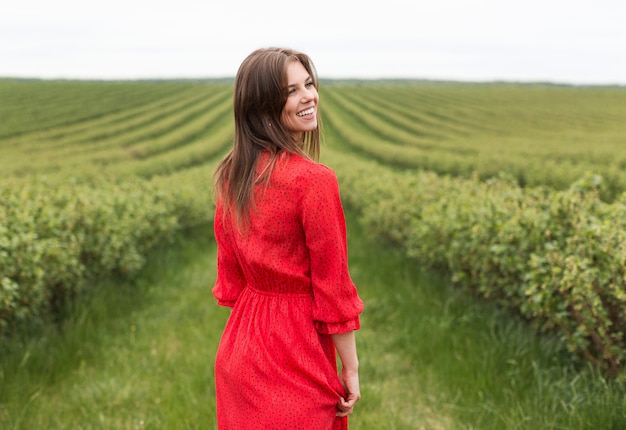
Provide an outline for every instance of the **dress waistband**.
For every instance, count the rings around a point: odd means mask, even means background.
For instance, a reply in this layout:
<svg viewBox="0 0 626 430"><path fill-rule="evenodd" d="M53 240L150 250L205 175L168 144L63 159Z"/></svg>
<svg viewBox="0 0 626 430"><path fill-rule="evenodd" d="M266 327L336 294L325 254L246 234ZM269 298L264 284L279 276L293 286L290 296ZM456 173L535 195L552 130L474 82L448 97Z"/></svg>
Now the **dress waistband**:
<svg viewBox="0 0 626 430"><path fill-rule="evenodd" d="M300 298L309 298L313 295L309 292L292 292L274 291L262 290L253 286L249 284L245 287L256 294L275 297L277 296L281 297Z"/></svg>

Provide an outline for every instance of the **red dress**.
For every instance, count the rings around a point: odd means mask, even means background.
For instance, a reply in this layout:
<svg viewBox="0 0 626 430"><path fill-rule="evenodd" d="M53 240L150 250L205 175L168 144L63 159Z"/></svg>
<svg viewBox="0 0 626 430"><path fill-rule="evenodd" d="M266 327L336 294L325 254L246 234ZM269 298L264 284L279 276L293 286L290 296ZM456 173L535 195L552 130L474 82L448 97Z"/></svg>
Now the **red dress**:
<svg viewBox="0 0 626 430"><path fill-rule="evenodd" d="M233 308L223 333L217 353L215 367L217 419L219 430L335 430L348 428L347 418L336 418L338 398L346 395L338 376L335 349L330 335L358 329L363 304L349 275L347 261L346 227L336 176L329 168L297 155L283 154L278 158L267 188L259 184L255 190L255 209L251 210L249 231L243 236L238 233L233 217L224 215L222 204L217 204L214 227L218 250L218 271L213 293L219 304ZM257 172L263 168L268 156L264 153Z"/></svg>

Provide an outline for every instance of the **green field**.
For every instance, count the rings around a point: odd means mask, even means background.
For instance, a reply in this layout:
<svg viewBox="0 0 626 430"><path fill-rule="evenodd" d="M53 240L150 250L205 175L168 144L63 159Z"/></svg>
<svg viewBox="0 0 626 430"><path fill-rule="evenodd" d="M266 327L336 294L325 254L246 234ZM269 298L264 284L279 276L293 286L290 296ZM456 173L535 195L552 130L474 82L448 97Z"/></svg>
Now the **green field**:
<svg viewBox="0 0 626 430"><path fill-rule="evenodd" d="M336 170L348 212L353 274L367 303L361 332L364 400L352 423L362 429L449 429L626 428L625 362L626 358L626 193L626 89L618 87L578 87L530 84L476 84L397 81L322 82L320 98L325 137L321 159ZM182 428L213 428L211 356L226 314L215 308L209 291L213 272L211 172L232 141L232 83L225 81L102 82L0 80L0 355L0 427L5 428ZM188 310L190 317L170 313L173 302ZM167 252L172 246L188 258L181 261ZM138 332L134 317L152 330ZM129 302L118 303L118 295L129 296ZM164 350L153 346L165 338ZM200 350L181 357L179 351ZM198 349L199 338L210 343Z"/></svg>
<svg viewBox="0 0 626 430"><path fill-rule="evenodd" d="M512 175L523 185L547 185L563 188L590 171L604 176L606 198L613 199L626 188L626 126L626 89L618 87L576 87L549 85L410 83L331 82L321 88L322 106L329 146L348 150L393 166L433 170L441 174L468 176L476 174L485 179L504 171ZM0 81L1 116L0 145L4 177L72 171L74 175L95 169L102 172L148 175L167 173L207 161L228 146L232 131L230 84L226 83L94 83L10 81Z"/></svg>

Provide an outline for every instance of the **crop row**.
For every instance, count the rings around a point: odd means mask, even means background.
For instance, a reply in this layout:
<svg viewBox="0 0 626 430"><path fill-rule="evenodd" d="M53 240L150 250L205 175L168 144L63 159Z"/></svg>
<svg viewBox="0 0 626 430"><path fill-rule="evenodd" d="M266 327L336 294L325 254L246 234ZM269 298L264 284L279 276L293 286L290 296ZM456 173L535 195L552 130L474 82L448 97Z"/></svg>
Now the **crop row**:
<svg viewBox="0 0 626 430"><path fill-rule="evenodd" d="M44 130L52 126L67 125L113 113L135 106L139 106L186 90L190 84L184 83L163 85L159 83L115 82L36 81L8 79L0 79L0 118L0 137L7 137L37 130Z"/></svg>
<svg viewBox="0 0 626 430"><path fill-rule="evenodd" d="M134 132L168 117L178 112L192 109L212 94L202 93L198 94L197 90L188 90L160 100L90 120L84 121L68 126L55 127L43 131L22 135L9 141L27 149L39 152L49 150L56 151L65 147L70 147L79 145L82 147ZM202 107L211 106L210 104Z"/></svg>
<svg viewBox="0 0 626 430"><path fill-rule="evenodd" d="M601 174L604 178L601 194L608 202L626 188L626 151L621 144L626 137L626 92L618 88L578 88L539 86L443 84L417 85L332 84L322 88L322 110L328 127L341 137L338 142L363 155L403 168L423 168L446 174L468 177L474 174L485 180L507 170L523 187L545 184L561 189L589 171ZM96 167L144 159L149 155L182 148L196 136L210 134L210 127L198 128L202 121L211 124L217 109L225 116L230 104L231 84L160 83L158 94L167 94L140 103L132 97L124 103L119 100L125 92L148 91L151 84L109 83L111 97L117 104L101 100L96 103L114 110L86 120L77 114L92 87L75 84L66 99L56 98L57 105L48 108L66 116L61 125L0 140L0 155L4 159L3 172L6 176L61 172L67 160L74 160L72 167L94 163ZM93 99L101 96L106 83L92 83ZM47 94L48 89L40 88L42 94ZM31 83L35 88L43 83ZM188 124L196 118L196 125ZM190 131L186 137L183 128Z"/></svg>
<svg viewBox="0 0 626 430"><path fill-rule="evenodd" d="M171 88L140 103L118 99L115 109L107 110L103 106L97 116L81 117L76 113L85 94L72 94L56 103L77 103L65 119L52 126L25 132L0 139L0 162L4 176L0 184L0 334L22 324L46 320L55 315L67 300L89 286L91 278L113 274L132 275L142 266L146 252L154 245L170 239L180 230L210 223L213 211L210 187L213 165L232 140L231 89L223 85L182 85L166 83L160 85Z"/></svg>
<svg viewBox="0 0 626 430"><path fill-rule="evenodd" d="M623 311L626 307L626 193L613 204L602 203L598 194L599 177L593 176L582 178L561 192L542 188L521 188L510 178L504 176L487 181L440 176L429 172L396 172L373 161L358 160L354 156L331 150L326 161L336 169L345 201L360 212L360 220L371 233L385 238L401 246L417 265L442 272L458 285L524 317L540 332L555 333L564 339L571 353L590 361L626 382L626 317Z"/></svg>
<svg viewBox="0 0 626 430"><path fill-rule="evenodd" d="M141 268L147 251L154 245L171 239L182 229L208 224L212 218L213 204L209 188L211 167L204 166L196 169L187 169L166 177L156 177L152 180L128 178L120 182L105 180L89 183L74 182L50 183L39 180L0 183L0 334L7 334L17 326L47 321L56 316L67 301L90 285L89 279L114 274L129 276Z"/></svg>
<svg viewBox="0 0 626 430"><path fill-rule="evenodd" d="M423 168L446 174L467 177L476 174L485 180L503 171L509 172L521 186L549 185L561 189L588 172L596 172L604 177L601 193L605 200L610 201L626 189L626 150L620 143L626 139L626 91L621 90L510 86L445 86L423 87L416 85L375 86L335 85L322 90L324 123L339 136L338 143L364 155L401 168Z"/></svg>
<svg viewBox="0 0 626 430"><path fill-rule="evenodd" d="M228 87L216 86L203 86L201 91L188 92L164 105L160 102L132 109L125 113L117 113L72 126L52 128L43 132L30 133L2 141L3 159L9 161L4 169L5 174L20 176L36 174L51 174L69 172L73 175L83 175L78 171L96 170L101 173L111 170L120 170L117 165L125 165L121 170L131 173L133 169L127 167L135 162L143 165L139 170L145 173L146 160L155 158L190 159L190 154L213 153L225 147L224 129L231 120L231 103ZM200 152L198 148L200 139L205 139L206 148ZM217 134L219 141L206 137ZM154 167L150 169L155 175L159 171Z"/></svg>

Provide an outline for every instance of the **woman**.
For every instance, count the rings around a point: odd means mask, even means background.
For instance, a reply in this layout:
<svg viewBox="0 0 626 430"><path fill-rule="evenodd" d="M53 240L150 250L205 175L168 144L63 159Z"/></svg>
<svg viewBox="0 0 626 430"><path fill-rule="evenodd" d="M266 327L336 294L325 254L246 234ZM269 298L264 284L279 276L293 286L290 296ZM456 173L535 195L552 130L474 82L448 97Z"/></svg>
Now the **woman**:
<svg viewBox="0 0 626 430"><path fill-rule="evenodd" d="M214 230L218 248L218 274L213 293L219 305L233 307L217 352L215 370L218 426L221 430L264 429L305 429L310 430L348 429L347 417L360 397L357 354L354 333L360 326L359 316L364 306L348 273L345 221L336 177L330 169L316 162L320 145L320 125L318 115L317 76L308 55L288 49L270 48L255 51L242 62L235 79L234 90L235 137L233 148L215 171L216 209ZM338 376L336 351L342 363L342 370Z"/></svg>

